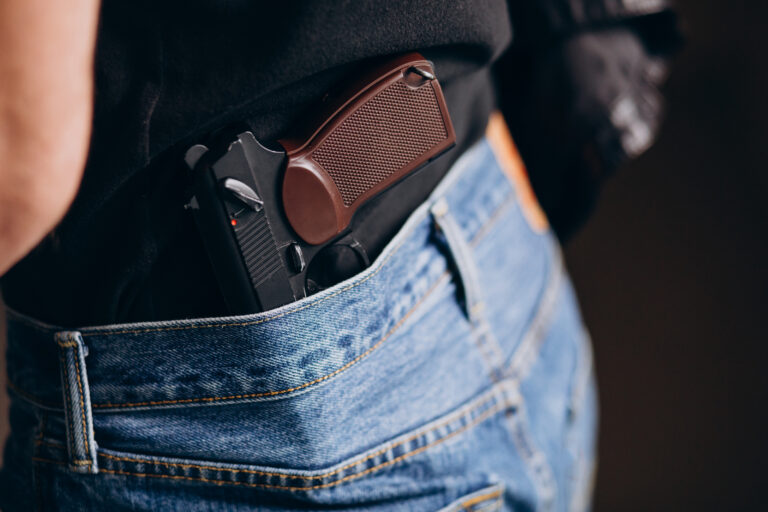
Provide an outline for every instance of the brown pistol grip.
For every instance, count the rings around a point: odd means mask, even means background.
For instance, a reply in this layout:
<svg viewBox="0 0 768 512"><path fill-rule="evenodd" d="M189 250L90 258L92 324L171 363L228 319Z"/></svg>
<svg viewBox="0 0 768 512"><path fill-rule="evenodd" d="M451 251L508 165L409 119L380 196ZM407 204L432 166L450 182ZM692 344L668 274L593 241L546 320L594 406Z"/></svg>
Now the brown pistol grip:
<svg viewBox="0 0 768 512"><path fill-rule="evenodd" d="M356 210L370 199L455 145L455 135L440 86L434 76L431 63L415 52L389 61L356 80L350 89L325 100L323 109L314 118L314 122L304 123L304 133L280 141L288 156L282 190L283 206L290 225L302 239L311 244L322 244L342 232L349 224Z"/></svg>

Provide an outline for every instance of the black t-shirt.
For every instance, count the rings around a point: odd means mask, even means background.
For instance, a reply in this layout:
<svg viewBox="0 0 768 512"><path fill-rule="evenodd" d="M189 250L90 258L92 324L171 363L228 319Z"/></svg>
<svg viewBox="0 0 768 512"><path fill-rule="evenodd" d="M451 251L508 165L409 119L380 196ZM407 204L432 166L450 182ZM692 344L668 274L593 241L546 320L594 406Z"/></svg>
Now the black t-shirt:
<svg viewBox="0 0 768 512"><path fill-rule="evenodd" d="M192 219L183 209L185 173L180 163L184 150L207 132L235 121L245 121L261 141L277 139L305 108L322 96L327 89L366 59L417 50L434 62L457 132L457 147L401 194L397 203L403 219L424 198L463 149L480 137L494 101L489 67L512 39L506 0L339 0L260 2L248 0L165 0L161 2L104 0L97 44L95 110L91 148L82 186L73 205L59 227L2 279L4 299L11 307L51 323L72 326L224 314L224 307Z"/></svg>
<svg viewBox="0 0 768 512"><path fill-rule="evenodd" d="M582 41L559 45L581 31L604 29L612 24L655 19L653 25L628 23L632 31L659 26L659 19L675 24L666 0L285 0L277 2L201 0L103 0L96 56L96 93L91 147L84 178L75 202L59 226L0 280L5 301L15 309L63 327L227 314L224 304L191 215L184 210L188 172L182 164L183 152L207 133L235 122L245 122L260 141L273 142L336 82L358 69L367 60L416 50L434 62L457 134L457 147L400 186L380 196L355 220L376 219L386 209L390 223L365 223L367 251L374 257L398 226L427 195L463 150L482 136L488 116L496 104L490 68L509 45L514 27L516 49L499 62L503 105L532 176L533 185L556 228L563 219L583 218L598 182L590 172L572 172L584 152L572 143L594 133L593 120L602 120L609 140L620 140L623 129L616 125L607 109L613 97L601 98L600 90L638 89L635 75L615 79L635 69L636 53L609 47L616 39L603 35L596 51L583 48ZM568 60L573 48L588 52L581 67ZM600 100L585 113L578 110L583 98ZM576 76L549 71L577 70ZM647 115L650 127L659 113Z"/></svg>

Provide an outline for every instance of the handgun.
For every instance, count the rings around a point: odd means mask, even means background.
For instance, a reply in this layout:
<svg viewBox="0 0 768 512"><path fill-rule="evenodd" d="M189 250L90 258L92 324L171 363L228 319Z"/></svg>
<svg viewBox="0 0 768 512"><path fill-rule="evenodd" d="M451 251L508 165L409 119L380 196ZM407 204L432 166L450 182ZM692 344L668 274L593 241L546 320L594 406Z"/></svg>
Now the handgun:
<svg viewBox="0 0 768 512"><path fill-rule="evenodd" d="M308 270L321 251L335 244L345 244L355 250L368 266L366 248L360 247L349 227L354 214L373 198L439 157L455 144L455 134L440 85L435 76L432 63L417 53L410 53L379 63L334 88L284 136L270 147L261 144L250 131L242 131L209 145L197 144L188 149L184 159L191 172L191 196L185 207L191 210L230 314L248 314L272 309L300 299L322 288L308 278Z"/></svg>

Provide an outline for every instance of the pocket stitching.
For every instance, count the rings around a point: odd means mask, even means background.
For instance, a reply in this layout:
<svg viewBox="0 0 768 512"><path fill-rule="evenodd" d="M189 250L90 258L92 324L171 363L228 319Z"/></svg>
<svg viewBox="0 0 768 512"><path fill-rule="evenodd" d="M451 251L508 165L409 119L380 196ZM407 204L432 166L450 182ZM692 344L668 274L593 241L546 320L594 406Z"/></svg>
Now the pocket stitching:
<svg viewBox="0 0 768 512"><path fill-rule="evenodd" d="M92 408L122 408L181 404L205 402L214 402L265 397L280 395L304 389L329 379L348 369L369 355L378 348L397 331L418 308L444 281L448 275L447 271L439 278L411 308L384 336L356 358L330 373L313 380L294 387L278 390L247 394L218 397L202 397L182 399L151 401L114 404L110 402L92 404Z"/></svg>
<svg viewBox="0 0 768 512"><path fill-rule="evenodd" d="M479 505L483 506L481 510L491 510L487 507L498 505L502 501L502 497L504 490L504 484L495 484L460 498L446 507L440 510L440 512L449 512L470 511L475 509L469 508Z"/></svg>

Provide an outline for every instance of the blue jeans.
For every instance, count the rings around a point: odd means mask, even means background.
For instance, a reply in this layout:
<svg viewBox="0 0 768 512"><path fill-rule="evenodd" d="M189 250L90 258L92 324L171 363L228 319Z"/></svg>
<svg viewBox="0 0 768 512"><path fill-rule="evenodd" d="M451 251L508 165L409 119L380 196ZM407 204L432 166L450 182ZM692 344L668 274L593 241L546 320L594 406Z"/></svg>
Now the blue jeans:
<svg viewBox="0 0 768 512"><path fill-rule="evenodd" d="M487 137L463 155L430 198L412 216L370 268L353 278L313 296L272 311L246 316L104 326L64 331L11 311L8 320L8 356L12 430L0 479L0 508L6 512L37 510L203 510L207 511L276 510L581 510L588 506L594 462L596 407L590 347L555 239L537 219L526 182L510 180L499 148Z"/></svg>

